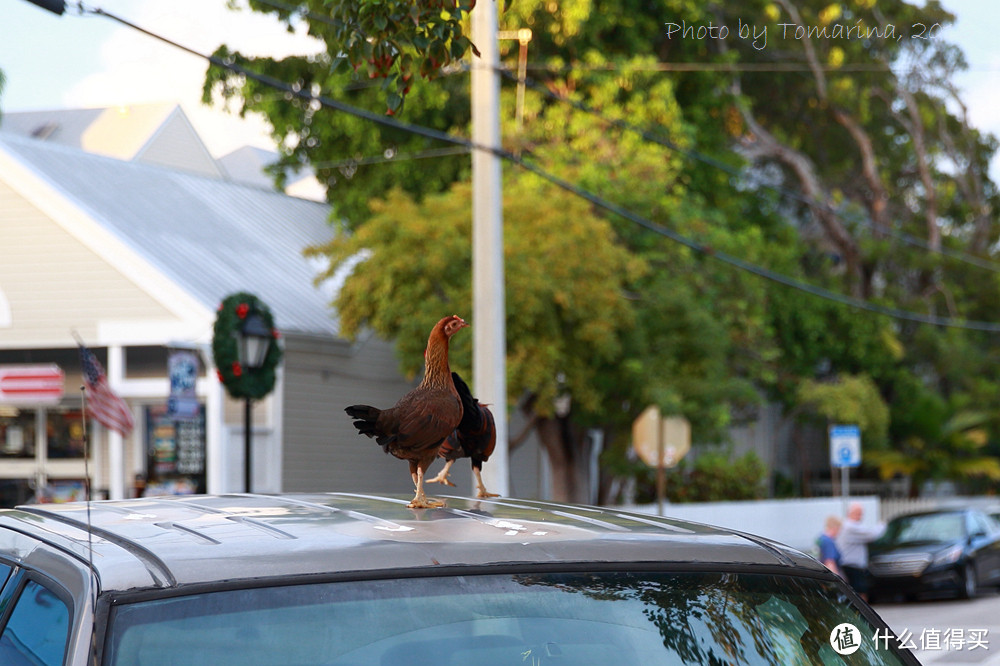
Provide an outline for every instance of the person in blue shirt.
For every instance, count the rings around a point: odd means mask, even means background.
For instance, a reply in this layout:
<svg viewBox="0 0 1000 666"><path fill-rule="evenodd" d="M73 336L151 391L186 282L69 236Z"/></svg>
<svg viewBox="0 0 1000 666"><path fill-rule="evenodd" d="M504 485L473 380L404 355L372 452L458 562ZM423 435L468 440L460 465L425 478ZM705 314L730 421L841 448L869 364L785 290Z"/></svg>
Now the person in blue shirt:
<svg viewBox="0 0 1000 666"><path fill-rule="evenodd" d="M819 548L819 560L833 572L843 577L840 564L841 555L835 541L840 531L841 525L841 520L836 516L831 515L827 517L824 526L824 531L819 537L817 541Z"/></svg>

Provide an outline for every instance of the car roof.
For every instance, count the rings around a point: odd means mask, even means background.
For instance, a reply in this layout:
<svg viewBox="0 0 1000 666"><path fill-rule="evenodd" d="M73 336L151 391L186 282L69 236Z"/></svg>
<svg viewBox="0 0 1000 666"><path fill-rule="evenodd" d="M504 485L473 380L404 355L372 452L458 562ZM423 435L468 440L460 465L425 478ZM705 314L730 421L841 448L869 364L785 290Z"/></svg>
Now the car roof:
<svg viewBox="0 0 1000 666"><path fill-rule="evenodd" d="M917 517L928 516L952 514L981 513L977 508L956 506L954 507L943 507L932 509L910 512L898 515L891 519L894 520Z"/></svg>
<svg viewBox="0 0 1000 666"><path fill-rule="evenodd" d="M682 563L709 567L751 565L826 572L813 558L769 540L736 531L609 508L571 506L516 499L471 499L447 496L445 509L409 509L407 497L336 493L262 495L201 495L24 506L0 512L0 536L7 531L36 539L83 566L94 566L103 591L160 588L246 579L352 573L366 578L413 569L428 573L435 568L588 563Z"/></svg>

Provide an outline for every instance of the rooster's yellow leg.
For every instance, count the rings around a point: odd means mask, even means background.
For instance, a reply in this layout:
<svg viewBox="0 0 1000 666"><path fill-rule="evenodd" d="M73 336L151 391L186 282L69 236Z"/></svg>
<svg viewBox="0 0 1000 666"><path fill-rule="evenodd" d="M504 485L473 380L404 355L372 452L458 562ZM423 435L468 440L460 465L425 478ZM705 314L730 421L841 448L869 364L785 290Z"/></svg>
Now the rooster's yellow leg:
<svg viewBox="0 0 1000 666"><path fill-rule="evenodd" d="M456 485L449 480L449 471L455 460L447 460L444 467L434 478L425 480L428 483L441 483L445 485L454 487Z"/></svg>
<svg viewBox="0 0 1000 666"><path fill-rule="evenodd" d="M444 501L429 499L425 496L423 487L424 483L424 469L418 465L416 476L416 493L414 498L408 505L409 508L436 508L445 506Z"/></svg>
<svg viewBox="0 0 1000 666"><path fill-rule="evenodd" d="M477 467L473 466L473 472L476 479L477 489L477 498L499 497L500 495L488 492L486 489L482 480L481 472Z"/></svg>

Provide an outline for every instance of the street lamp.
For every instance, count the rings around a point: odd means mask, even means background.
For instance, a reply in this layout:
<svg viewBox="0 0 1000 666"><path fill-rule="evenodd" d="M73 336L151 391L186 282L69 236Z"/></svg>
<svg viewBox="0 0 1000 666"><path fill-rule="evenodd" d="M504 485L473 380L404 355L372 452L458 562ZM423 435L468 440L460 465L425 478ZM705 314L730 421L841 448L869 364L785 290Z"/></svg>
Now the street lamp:
<svg viewBox="0 0 1000 666"><path fill-rule="evenodd" d="M263 364L269 350L273 337L272 331L258 312L250 311L237 331L237 352L240 365L249 373L257 371ZM251 410L252 398L248 396L245 399L245 436L244 440L245 452L245 492L252 492L252 417Z"/></svg>

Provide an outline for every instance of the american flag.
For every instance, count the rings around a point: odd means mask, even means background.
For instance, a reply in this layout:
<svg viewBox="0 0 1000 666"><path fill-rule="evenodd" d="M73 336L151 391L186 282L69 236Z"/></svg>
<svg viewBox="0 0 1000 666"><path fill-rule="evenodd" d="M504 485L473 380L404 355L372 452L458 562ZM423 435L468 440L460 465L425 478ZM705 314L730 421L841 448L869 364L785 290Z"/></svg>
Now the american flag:
<svg viewBox="0 0 1000 666"><path fill-rule="evenodd" d="M126 436L130 433L134 426L134 420L130 409L123 399L114 393L108 383L103 368L93 353L82 344L79 344L84 383L86 388L87 402L87 409L99 423Z"/></svg>

